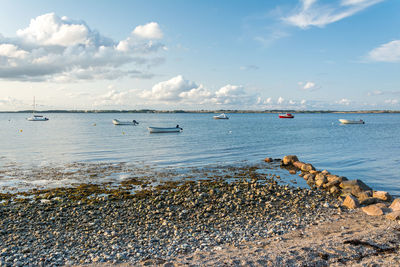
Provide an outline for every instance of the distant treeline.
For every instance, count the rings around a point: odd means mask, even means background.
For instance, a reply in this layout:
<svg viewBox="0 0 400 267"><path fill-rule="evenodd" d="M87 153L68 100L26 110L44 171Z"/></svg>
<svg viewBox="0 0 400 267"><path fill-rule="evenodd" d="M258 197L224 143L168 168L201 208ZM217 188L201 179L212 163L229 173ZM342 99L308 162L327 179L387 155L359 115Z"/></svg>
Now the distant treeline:
<svg viewBox="0 0 400 267"><path fill-rule="evenodd" d="M394 110L372 110L350 111L321 110L262 110L264 111L256 110L163 110L143 109L138 110L54 110L34 111L37 113L357 113L361 114L372 113L400 113L400 111ZM20 111L0 111L0 113L32 113L32 110L22 110Z"/></svg>

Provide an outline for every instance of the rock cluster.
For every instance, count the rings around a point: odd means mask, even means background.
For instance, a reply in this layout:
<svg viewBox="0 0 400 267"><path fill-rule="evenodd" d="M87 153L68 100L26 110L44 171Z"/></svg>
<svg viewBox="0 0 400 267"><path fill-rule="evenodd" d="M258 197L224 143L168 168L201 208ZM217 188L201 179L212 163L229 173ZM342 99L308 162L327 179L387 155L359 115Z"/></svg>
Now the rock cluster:
<svg viewBox="0 0 400 267"><path fill-rule="evenodd" d="M397 198L392 201L392 196L387 192L373 190L363 182L360 180L349 180L345 177L331 174L326 170L320 171L316 170L313 165L299 161L297 156L293 155L286 155L281 162L281 166L293 173L293 170L302 172L298 175L305 179L310 187L325 190L330 194L337 197L342 202L342 206L351 209L361 208L367 215L376 216L386 215L386 218L393 220L400 220L400 198Z"/></svg>

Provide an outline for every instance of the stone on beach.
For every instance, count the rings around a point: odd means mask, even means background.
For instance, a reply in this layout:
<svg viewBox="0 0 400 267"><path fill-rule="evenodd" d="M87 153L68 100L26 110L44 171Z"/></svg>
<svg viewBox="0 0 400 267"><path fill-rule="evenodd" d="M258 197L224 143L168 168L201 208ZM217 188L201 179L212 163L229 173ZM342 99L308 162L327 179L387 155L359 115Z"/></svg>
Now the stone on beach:
<svg viewBox="0 0 400 267"><path fill-rule="evenodd" d="M360 205L358 199L351 195L347 195L342 204L344 206L350 209L355 209L359 207Z"/></svg>
<svg viewBox="0 0 400 267"><path fill-rule="evenodd" d="M375 204L379 202L380 200L378 198L370 197L366 197L368 198L363 198L362 200L359 198L358 198L361 206L365 205L363 206L368 205Z"/></svg>
<svg viewBox="0 0 400 267"><path fill-rule="evenodd" d="M294 164L292 163L298 161L298 159L296 155L289 155L285 156L282 160L282 164L285 165L289 165Z"/></svg>
<svg viewBox="0 0 400 267"><path fill-rule="evenodd" d="M330 187L329 190L330 194L335 195L340 193L340 189L338 187L334 186Z"/></svg>
<svg viewBox="0 0 400 267"><path fill-rule="evenodd" d="M328 179L328 183L324 184L324 188L329 188L333 186L337 186L342 182L338 179L336 180L329 181Z"/></svg>
<svg viewBox="0 0 400 267"><path fill-rule="evenodd" d="M362 211L368 215L373 216L379 216L384 214L384 210L383 209L387 208L385 207L387 206L382 203L377 203L379 204L375 204L364 207L362 207Z"/></svg>
<svg viewBox="0 0 400 267"><path fill-rule="evenodd" d="M382 191L373 191L373 197L380 199L384 201L390 201L391 197L391 196L388 192Z"/></svg>
<svg viewBox="0 0 400 267"><path fill-rule="evenodd" d="M293 166L301 170L302 168L305 163L300 161L296 161L292 163Z"/></svg>
<svg viewBox="0 0 400 267"><path fill-rule="evenodd" d="M303 165L301 169L303 171L310 172L308 171L315 170L314 166L310 164L307 164L307 163Z"/></svg>
<svg viewBox="0 0 400 267"><path fill-rule="evenodd" d="M310 180L308 179L314 180L314 176L315 177L313 174L307 173L309 174L306 174L302 177L306 180Z"/></svg>
<svg viewBox="0 0 400 267"><path fill-rule="evenodd" d="M322 180L326 179L325 175L321 173L319 173L315 176L315 180Z"/></svg>
<svg viewBox="0 0 400 267"><path fill-rule="evenodd" d="M390 220L400 220L400 210L396 211L394 211L389 213L385 215L386 218Z"/></svg>
<svg viewBox="0 0 400 267"><path fill-rule="evenodd" d="M345 188L352 188L356 187L362 189L362 191L364 191L373 190L363 182L361 180L355 179L357 180L352 180L342 181L342 184L341 182L340 187L344 189Z"/></svg>
<svg viewBox="0 0 400 267"><path fill-rule="evenodd" d="M322 187L322 186L326 181L327 180L319 179L315 181L315 185L319 188Z"/></svg>
<svg viewBox="0 0 400 267"><path fill-rule="evenodd" d="M389 207L391 209L394 211L400 211L400 198L396 198Z"/></svg>
<svg viewBox="0 0 400 267"><path fill-rule="evenodd" d="M357 197L358 197L359 201L361 202L372 197L372 195L373 195L371 191L364 191L360 193L359 193Z"/></svg>
<svg viewBox="0 0 400 267"><path fill-rule="evenodd" d="M273 160L271 157L267 157L263 160L266 162L272 162Z"/></svg>

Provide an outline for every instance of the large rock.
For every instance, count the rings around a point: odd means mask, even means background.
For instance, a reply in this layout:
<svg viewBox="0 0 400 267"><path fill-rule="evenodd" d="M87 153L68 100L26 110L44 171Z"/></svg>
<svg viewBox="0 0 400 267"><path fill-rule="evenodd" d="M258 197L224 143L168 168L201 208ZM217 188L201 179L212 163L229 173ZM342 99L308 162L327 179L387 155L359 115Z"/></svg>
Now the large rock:
<svg viewBox="0 0 400 267"><path fill-rule="evenodd" d="M264 160L264 161L269 163L273 161L274 160L270 157L266 157Z"/></svg>
<svg viewBox="0 0 400 267"><path fill-rule="evenodd" d="M364 191L362 192L357 196L360 202L361 202L372 197L372 191Z"/></svg>
<svg viewBox="0 0 400 267"><path fill-rule="evenodd" d="M333 195L336 195L340 193L340 189L336 186L333 186L329 188L329 193Z"/></svg>
<svg viewBox="0 0 400 267"><path fill-rule="evenodd" d="M333 180L329 181L328 179L328 183L324 184L324 186L325 188L329 188L333 186L338 186L341 182L338 178L337 180Z"/></svg>
<svg viewBox="0 0 400 267"><path fill-rule="evenodd" d="M364 191L373 190L363 182L360 180L357 179L355 180L342 181L342 183L340 185L341 188L352 188L357 186Z"/></svg>
<svg viewBox="0 0 400 267"><path fill-rule="evenodd" d="M377 198L371 197L367 197L369 198L365 198L361 200L361 198L358 198L360 203L360 205L364 206L378 203L379 201L379 199Z"/></svg>
<svg viewBox="0 0 400 267"><path fill-rule="evenodd" d="M362 211L368 215L373 216L379 216L384 214L383 208L378 204L372 204L374 205L365 206L367 207L362 207Z"/></svg>
<svg viewBox="0 0 400 267"><path fill-rule="evenodd" d="M302 177L306 180L307 180L311 179L314 180L315 176L313 174L309 173L307 174L306 174Z"/></svg>
<svg viewBox="0 0 400 267"><path fill-rule="evenodd" d="M354 209L359 207L360 206L358 200L354 196L348 195L347 195L342 204L344 206L348 208L349 209Z"/></svg>
<svg viewBox="0 0 400 267"><path fill-rule="evenodd" d="M285 156L282 160L282 164L285 165L292 165L294 161L295 162L299 160L298 159L296 155L289 155Z"/></svg>
<svg viewBox="0 0 400 267"><path fill-rule="evenodd" d="M308 172L314 170L315 170L314 166L310 164L304 164L301 168L302 171Z"/></svg>
<svg viewBox="0 0 400 267"><path fill-rule="evenodd" d="M303 169L302 168L305 163L298 161L296 161L292 163L293 166L299 169Z"/></svg>
<svg viewBox="0 0 400 267"><path fill-rule="evenodd" d="M373 193L373 197L380 199L384 201L389 201L391 200L391 196L388 192L382 191L374 191Z"/></svg>
<svg viewBox="0 0 400 267"><path fill-rule="evenodd" d="M326 179L326 176L324 174L320 173L319 173L315 176L315 180L322 180Z"/></svg>
<svg viewBox="0 0 400 267"><path fill-rule="evenodd" d="M400 211L400 198L396 198L389 207L391 209L394 211Z"/></svg>
<svg viewBox="0 0 400 267"><path fill-rule="evenodd" d="M343 191L349 192L353 195L357 197L362 193L362 192L367 191L372 189L369 187L360 180L349 180L347 181L343 181L340 183L340 187L344 190Z"/></svg>
<svg viewBox="0 0 400 267"><path fill-rule="evenodd" d="M326 176L326 177L328 181L329 182L334 181L338 181L342 182L342 180L339 176L330 174L329 174L327 175Z"/></svg>
<svg viewBox="0 0 400 267"><path fill-rule="evenodd" d="M327 180L323 180L322 179L318 180L315 180L315 185L319 188L323 186L326 181Z"/></svg>
<svg viewBox="0 0 400 267"><path fill-rule="evenodd" d="M387 219L394 220L400 220L400 211L394 211L390 213L389 213L385 216Z"/></svg>

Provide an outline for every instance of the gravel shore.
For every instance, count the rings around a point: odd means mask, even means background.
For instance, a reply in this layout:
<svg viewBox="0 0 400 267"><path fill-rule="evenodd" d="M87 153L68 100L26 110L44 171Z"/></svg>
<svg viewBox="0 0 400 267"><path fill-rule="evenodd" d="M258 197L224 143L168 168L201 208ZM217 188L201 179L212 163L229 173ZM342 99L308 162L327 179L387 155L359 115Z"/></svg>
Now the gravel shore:
<svg viewBox="0 0 400 267"><path fill-rule="evenodd" d="M134 179L126 182L120 188L111 190L94 185L83 185L73 188L66 188L31 192L22 200L4 201L0 207L0 266L31 266L101 264L143 264L150 260L150 264L165 263L182 255L219 250L228 245L239 249L244 243L265 238L281 239L283 235L316 223L331 222L334 215L342 212L336 199L323 191L294 187L280 183L275 175L260 173L255 166L229 170L235 175L229 176L225 174L195 181L175 182L166 182L155 187L143 186L142 190L131 194L127 187L138 182ZM3 200L8 197L2 194Z"/></svg>

